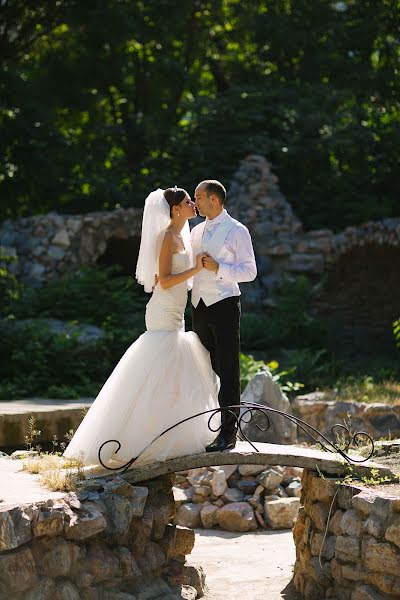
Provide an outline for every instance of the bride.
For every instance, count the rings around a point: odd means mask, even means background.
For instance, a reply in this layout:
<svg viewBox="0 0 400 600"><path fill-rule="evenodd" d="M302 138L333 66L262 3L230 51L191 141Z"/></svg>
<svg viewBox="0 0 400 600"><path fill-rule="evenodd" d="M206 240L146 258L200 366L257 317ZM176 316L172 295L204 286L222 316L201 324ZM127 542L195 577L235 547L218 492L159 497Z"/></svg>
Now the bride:
<svg viewBox="0 0 400 600"><path fill-rule="evenodd" d="M84 465L99 465L99 448L102 463L110 468L121 468L134 457L133 466L204 451L206 446L211 443L220 424L220 414L216 413L211 422L212 432L207 424L218 404L219 379L212 369L209 354L194 332L184 332L184 315L191 278L203 269L202 261L204 254L198 254L191 268L192 261L188 220L196 216L194 204L185 190L176 187L165 190L157 189L148 196L144 207L141 242L135 277L148 293L154 291L146 307L146 331L127 350L104 385L63 454L65 458L82 458ZM187 421L160 436L166 430L180 421L207 410L211 412ZM158 284L154 287L155 275L158 275Z"/></svg>

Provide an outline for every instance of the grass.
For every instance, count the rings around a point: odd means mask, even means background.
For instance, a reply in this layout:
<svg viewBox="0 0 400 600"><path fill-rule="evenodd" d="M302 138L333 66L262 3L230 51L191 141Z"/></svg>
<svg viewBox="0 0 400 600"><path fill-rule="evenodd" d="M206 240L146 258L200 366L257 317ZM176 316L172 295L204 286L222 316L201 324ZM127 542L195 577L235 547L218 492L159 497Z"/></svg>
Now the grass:
<svg viewBox="0 0 400 600"><path fill-rule="evenodd" d="M339 381L334 391L333 398L339 401L349 401L370 403L397 404L400 402L400 381L389 379L377 382L370 376L359 377L361 378L351 377ZM325 391L329 393L333 391L327 388Z"/></svg>
<svg viewBox="0 0 400 600"><path fill-rule="evenodd" d="M55 451L55 446L59 444L55 435L53 438L53 452L41 452L40 446L37 447L38 451L38 455L31 458L30 457L23 459L22 469L31 474L40 474L40 483L53 491L75 491L78 482L85 478L83 471L84 462L81 457L75 457L71 459L65 458L58 452ZM34 438L40 435L41 431L35 429L36 425L36 418L32 415L28 421L28 433L25 437L25 446L31 451ZM69 430L65 436L69 441L73 435L73 430Z"/></svg>

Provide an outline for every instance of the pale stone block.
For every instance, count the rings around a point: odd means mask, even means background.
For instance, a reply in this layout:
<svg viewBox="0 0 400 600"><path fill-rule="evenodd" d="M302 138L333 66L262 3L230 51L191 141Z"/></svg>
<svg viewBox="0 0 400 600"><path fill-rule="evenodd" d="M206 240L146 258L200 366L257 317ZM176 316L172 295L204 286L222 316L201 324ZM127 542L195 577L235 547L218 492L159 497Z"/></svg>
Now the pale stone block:
<svg viewBox="0 0 400 600"><path fill-rule="evenodd" d="M273 529L291 529L297 517L300 506L300 500L297 498L279 498L281 499L270 501L266 501L264 506L265 514L265 522Z"/></svg>
<svg viewBox="0 0 400 600"><path fill-rule="evenodd" d="M217 514L218 522L221 528L230 531L249 531L257 529L257 524L253 509L251 507L247 502L238 502L236 503L230 503L219 509Z"/></svg>
<svg viewBox="0 0 400 600"><path fill-rule="evenodd" d="M211 483L212 493L218 497L223 495L227 489L227 485L225 473L222 469L214 472Z"/></svg>
<svg viewBox="0 0 400 600"><path fill-rule="evenodd" d="M196 528L201 526L201 522L200 513L202 507L198 504L188 503L186 504L182 504L178 509L175 516L174 521L175 524L190 528Z"/></svg>

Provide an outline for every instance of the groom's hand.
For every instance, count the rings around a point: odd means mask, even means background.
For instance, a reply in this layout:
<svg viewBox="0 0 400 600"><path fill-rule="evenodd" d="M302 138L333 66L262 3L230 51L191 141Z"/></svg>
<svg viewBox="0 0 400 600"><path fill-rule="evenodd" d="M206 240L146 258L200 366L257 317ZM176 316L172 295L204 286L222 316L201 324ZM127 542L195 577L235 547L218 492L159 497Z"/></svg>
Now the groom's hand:
<svg viewBox="0 0 400 600"><path fill-rule="evenodd" d="M210 255L206 254L203 259L203 265L205 269L212 271L216 274L217 274L219 267L219 263L213 259Z"/></svg>

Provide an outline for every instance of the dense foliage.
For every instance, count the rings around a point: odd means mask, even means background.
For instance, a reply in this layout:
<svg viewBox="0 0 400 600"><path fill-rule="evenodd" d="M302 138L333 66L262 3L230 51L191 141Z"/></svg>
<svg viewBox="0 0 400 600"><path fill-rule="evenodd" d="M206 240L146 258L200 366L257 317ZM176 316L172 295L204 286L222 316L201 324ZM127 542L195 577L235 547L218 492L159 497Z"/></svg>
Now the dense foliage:
<svg viewBox="0 0 400 600"><path fill-rule="evenodd" d="M271 160L282 189L308 227L336 227L397 214L398 180L396 173L400 151L400 42L397 30L400 14L399 2L304 0L145 0L38 1L6 0L0 3L0 219L53 210L82 212L119 205L141 205L146 192L155 186L180 183L192 190L196 181L209 175L228 181L245 153L263 153Z"/></svg>
<svg viewBox="0 0 400 600"><path fill-rule="evenodd" d="M38 288L26 288L12 277L5 262L0 269L0 394L0 400L32 396L59 398L76 398L84 396L95 396L128 346L144 331L144 308L149 296L129 277L115 277L115 271L86 268L70 272ZM328 385L347 385L347 377L359 373L363 382L365 365L356 365L336 358L325 349L329 332L329 323L316 318L309 311L312 288L307 280L301 278L283 287L275 311L263 316L245 314L242 320L241 384L243 389L260 368L269 368L275 379L288 394L295 392L304 384L306 391ZM377 356L376 365L369 359L367 372L370 382L392 379L399 376L398 357L391 355L387 357ZM52 329L52 318L73 326L89 324L101 328L101 337L81 339L79 329L68 328ZM187 311L186 322L190 329L190 306Z"/></svg>

